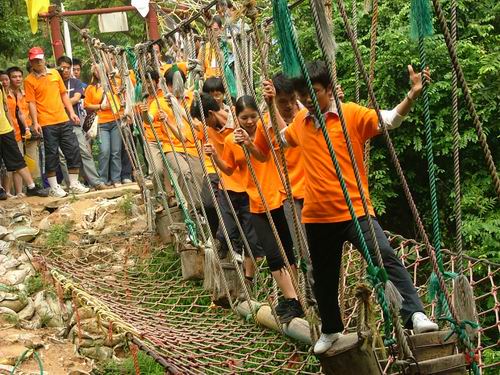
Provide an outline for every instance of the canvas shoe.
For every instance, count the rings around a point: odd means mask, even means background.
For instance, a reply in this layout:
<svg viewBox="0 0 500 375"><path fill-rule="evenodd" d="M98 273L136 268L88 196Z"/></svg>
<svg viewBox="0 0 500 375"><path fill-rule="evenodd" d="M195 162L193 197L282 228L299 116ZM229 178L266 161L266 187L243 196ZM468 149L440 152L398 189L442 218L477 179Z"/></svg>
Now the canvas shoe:
<svg viewBox="0 0 500 375"><path fill-rule="evenodd" d="M70 186L70 192L74 194L82 194L86 193L90 191L90 189L82 184L78 181L76 183Z"/></svg>
<svg viewBox="0 0 500 375"><path fill-rule="evenodd" d="M46 189L44 189L40 188L36 186L32 188L33 189L27 188L26 193L27 196L32 196L47 197L48 195L48 193Z"/></svg>
<svg viewBox="0 0 500 375"><path fill-rule="evenodd" d="M276 308L276 312L278 316L280 323L284 324L288 323L295 318L299 318L304 316L303 310L298 300L293 298L289 299L284 299L281 303L281 307L280 305Z"/></svg>
<svg viewBox="0 0 500 375"><path fill-rule="evenodd" d="M54 197L61 198L67 196L67 192L59 185L58 184L55 188L51 188L49 192L49 196Z"/></svg>
<svg viewBox="0 0 500 375"><path fill-rule="evenodd" d="M316 355L325 353L325 352L329 350L334 343L341 337L341 333L332 333L330 334L322 333L320 337L314 346L314 352Z"/></svg>
<svg viewBox="0 0 500 375"><path fill-rule="evenodd" d="M122 182L124 184L130 184L134 182L130 179L123 179Z"/></svg>
<svg viewBox="0 0 500 375"><path fill-rule="evenodd" d="M436 331L439 329L438 325L430 320L424 313L420 312L417 312L412 315L413 330L415 334L418 334L428 332Z"/></svg>

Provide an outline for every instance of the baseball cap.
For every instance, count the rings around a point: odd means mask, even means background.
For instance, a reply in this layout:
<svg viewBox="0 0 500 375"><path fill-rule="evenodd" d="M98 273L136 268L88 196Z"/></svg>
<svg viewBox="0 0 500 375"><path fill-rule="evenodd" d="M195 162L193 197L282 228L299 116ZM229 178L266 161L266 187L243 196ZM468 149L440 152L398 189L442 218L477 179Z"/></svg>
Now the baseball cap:
<svg viewBox="0 0 500 375"><path fill-rule="evenodd" d="M29 60L38 59L44 59L44 52L42 48L40 47L32 47L29 51L28 55L29 59Z"/></svg>

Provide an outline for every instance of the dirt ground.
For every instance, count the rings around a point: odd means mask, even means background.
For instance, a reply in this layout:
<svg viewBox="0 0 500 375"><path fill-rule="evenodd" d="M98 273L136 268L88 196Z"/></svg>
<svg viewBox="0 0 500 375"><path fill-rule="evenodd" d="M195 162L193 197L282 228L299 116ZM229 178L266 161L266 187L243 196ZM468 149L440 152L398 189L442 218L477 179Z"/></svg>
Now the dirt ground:
<svg viewBox="0 0 500 375"><path fill-rule="evenodd" d="M44 375L78 375L89 374L93 367L92 361L86 359L74 353L73 345L70 341L61 339L57 337L57 333L58 329L45 328L36 330L28 330L16 328L4 320L0 320L0 374L10 374L18 359L26 350L35 347L43 366ZM32 355L19 366L15 373L20 375L25 374L41 374L36 359Z"/></svg>

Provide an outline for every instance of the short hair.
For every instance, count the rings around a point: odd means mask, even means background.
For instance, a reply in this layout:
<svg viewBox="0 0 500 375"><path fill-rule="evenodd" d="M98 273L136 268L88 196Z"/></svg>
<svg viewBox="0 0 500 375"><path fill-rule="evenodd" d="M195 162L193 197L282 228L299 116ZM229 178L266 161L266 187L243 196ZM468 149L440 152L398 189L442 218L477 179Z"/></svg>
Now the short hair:
<svg viewBox="0 0 500 375"><path fill-rule="evenodd" d="M214 24L215 23L220 27L218 28L222 28L223 24L222 18L218 15L214 15L210 24L210 26Z"/></svg>
<svg viewBox="0 0 500 375"><path fill-rule="evenodd" d="M70 65L70 66L73 65L72 59L70 57L66 56L60 56L57 60L57 66L59 66L63 63L66 63Z"/></svg>
<svg viewBox="0 0 500 375"><path fill-rule="evenodd" d="M287 78L283 73L277 73L272 79L273 84L276 90L277 95L278 94L287 94L291 95L295 93L294 85L291 79Z"/></svg>
<svg viewBox="0 0 500 375"><path fill-rule="evenodd" d="M73 65L72 63L73 66L78 66L82 67L82 63L80 59L76 58L73 58L72 61Z"/></svg>
<svg viewBox="0 0 500 375"><path fill-rule="evenodd" d="M203 115L206 119L208 117L209 111L219 111L220 107L215 99L207 93L203 92L200 93L200 97L203 109ZM200 106L198 100L193 100L190 110L190 113L193 118L196 118L201 121L202 119Z"/></svg>
<svg viewBox="0 0 500 375"><path fill-rule="evenodd" d="M306 63L306 69L312 84L318 83L327 88L332 86L332 84L326 63L322 61L314 61ZM303 92L305 91L307 87L305 77L301 76L293 79L293 85L296 91Z"/></svg>
<svg viewBox="0 0 500 375"><path fill-rule="evenodd" d="M172 67L165 72L164 77L167 85L171 86L173 83L174 71L173 67ZM182 70L178 69L177 69L180 73L184 82L186 81L186 77Z"/></svg>
<svg viewBox="0 0 500 375"><path fill-rule="evenodd" d="M9 74L5 71L4 70L0 70L0 75L7 75Z"/></svg>
<svg viewBox="0 0 500 375"><path fill-rule="evenodd" d="M152 69L148 69L146 72L146 77L150 76L152 80L156 83L158 83L160 75L159 74L156 70Z"/></svg>
<svg viewBox="0 0 500 375"><path fill-rule="evenodd" d="M16 66L11 66L13 67L9 67L6 72L9 76L10 78L11 73L17 72L21 72L19 73L23 74L23 70L20 67Z"/></svg>
<svg viewBox="0 0 500 375"><path fill-rule="evenodd" d="M244 95L240 97L236 100L235 107L236 114L237 116L247 108L253 109L254 110L258 112L258 108L257 104L252 96L248 95Z"/></svg>
<svg viewBox="0 0 500 375"><path fill-rule="evenodd" d="M218 91L224 93L225 93L224 86L221 78L219 77L211 77L207 78L203 85L202 91L209 94L213 92Z"/></svg>

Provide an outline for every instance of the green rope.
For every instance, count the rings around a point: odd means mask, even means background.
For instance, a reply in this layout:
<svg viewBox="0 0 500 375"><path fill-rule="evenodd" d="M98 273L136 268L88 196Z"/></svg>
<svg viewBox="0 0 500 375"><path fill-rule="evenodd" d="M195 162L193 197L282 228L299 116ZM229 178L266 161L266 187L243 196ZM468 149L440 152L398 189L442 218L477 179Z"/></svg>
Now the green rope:
<svg viewBox="0 0 500 375"><path fill-rule="evenodd" d="M324 138L349 211L354 224L356 233L361 245L361 251L367 263L367 277L370 283L376 291L377 299L382 308L384 319L384 329L386 338L392 337L392 320L388 302L385 297L384 286L388 278L387 274L383 266L379 267L374 265L372 258L364 237L356 214L334 149L329 136L324 117L321 111L312 83L308 74L305 62L299 48L297 37L292 22L290 13L288 9L286 0L273 0L273 19L280 21L275 23L279 40L280 50L288 51L288 56L282 56L283 68L285 69L285 58L292 60L287 62L287 68L294 67L285 73L289 76L296 76L301 75L305 78L307 87L315 109L315 117L319 123ZM392 339L386 339L387 345L394 343ZM299 67L299 74L294 70L295 65Z"/></svg>

